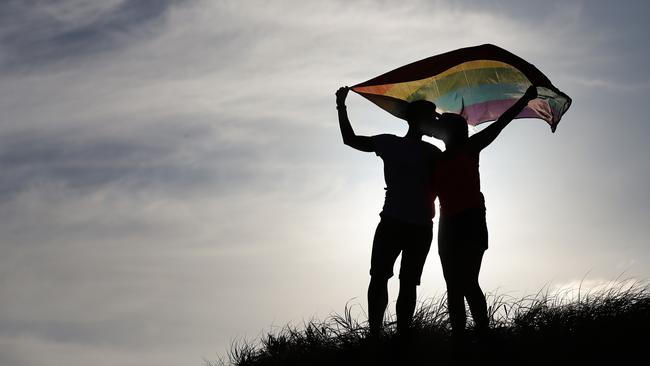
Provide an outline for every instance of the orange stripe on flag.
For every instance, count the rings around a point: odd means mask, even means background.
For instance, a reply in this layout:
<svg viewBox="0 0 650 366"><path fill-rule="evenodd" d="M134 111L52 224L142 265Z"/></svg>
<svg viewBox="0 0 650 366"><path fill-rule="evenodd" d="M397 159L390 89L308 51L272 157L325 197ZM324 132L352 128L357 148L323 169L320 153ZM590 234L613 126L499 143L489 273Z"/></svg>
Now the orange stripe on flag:
<svg viewBox="0 0 650 366"><path fill-rule="evenodd" d="M388 84L386 85L365 86L363 87L353 87L352 89L357 92L360 93L375 94L379 95L383 95L395 84Z"/></svg>

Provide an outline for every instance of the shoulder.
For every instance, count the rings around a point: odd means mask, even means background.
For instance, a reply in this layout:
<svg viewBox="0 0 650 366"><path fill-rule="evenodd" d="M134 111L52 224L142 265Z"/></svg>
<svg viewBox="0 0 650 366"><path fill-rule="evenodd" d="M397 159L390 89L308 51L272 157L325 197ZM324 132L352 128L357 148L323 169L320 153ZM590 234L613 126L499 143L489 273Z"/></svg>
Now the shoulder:
<svg viewBox="0 0 650 366"><path fill-rule="evenodd" d="M396 139L398 139L400 138L396 136L391 134L378 134L380 135L376 135L372 136L373 141L392 141Z"/></svg>
<svg viewBox="0 0 650 366"><path fill-rule="evenodd" d="M445 152L447 156L448 156L452 159L458 159L468 161L477 160L478 162L480 152L475 149L469 144L465 144L449 152Z"/></svg>
<svg viewBox="0 0 650 366"><path fill-rule="evenodd" d="M371 137L374 145L377 146L384 146L392 144L399 141L400 138L394 135L390 134L378 134L380 135L375 135Z"/></svg>
<svg viewBox="0 0 650 366"><path fill-rule="evenodd" d="M381 134L372 136L371 137L373 145L376 155L381 156L385 154L388 151L392 150L397 137L397 136L389 134Z"/></svg>

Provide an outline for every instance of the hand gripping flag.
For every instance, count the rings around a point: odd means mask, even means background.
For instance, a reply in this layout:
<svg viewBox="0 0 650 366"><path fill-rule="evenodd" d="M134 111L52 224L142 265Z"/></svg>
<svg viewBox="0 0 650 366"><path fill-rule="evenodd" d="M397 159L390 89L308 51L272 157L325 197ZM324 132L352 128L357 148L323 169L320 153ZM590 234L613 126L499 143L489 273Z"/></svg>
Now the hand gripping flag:
<svg viewBox="0 0 650 366"><path fill-rule="evenodd" d="M570 97L555 87L546 76L533 65L519 57L494 45L487 44L478 46L459 49L424 59L401 67L354 86L351 89L395 116L404 119L406 106L410 102L418 100L427 100L435 103L440 112L451 112L463 115L470 125L475 126L483 122L495 120L521 97L530 85L537 85L538 98L530 102L516 118L537 118L545 120L554 132L562 116L568 109L572 101Z"/></svg>

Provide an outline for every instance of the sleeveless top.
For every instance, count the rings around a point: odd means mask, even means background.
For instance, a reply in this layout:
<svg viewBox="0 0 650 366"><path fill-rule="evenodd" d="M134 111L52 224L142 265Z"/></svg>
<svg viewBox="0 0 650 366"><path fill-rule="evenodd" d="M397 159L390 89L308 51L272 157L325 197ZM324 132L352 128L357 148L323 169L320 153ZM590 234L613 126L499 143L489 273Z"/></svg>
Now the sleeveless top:
<svg viewBox="0 0 650 366"><path fill-rule="evenodd" d="M434 176L436 183L440 206L441 216L451 216L459 214L468 209L485 209L485 201L480 189L479 162L479 152L475 151L466 144L453 151L445 151L436 166Z"/></svg>

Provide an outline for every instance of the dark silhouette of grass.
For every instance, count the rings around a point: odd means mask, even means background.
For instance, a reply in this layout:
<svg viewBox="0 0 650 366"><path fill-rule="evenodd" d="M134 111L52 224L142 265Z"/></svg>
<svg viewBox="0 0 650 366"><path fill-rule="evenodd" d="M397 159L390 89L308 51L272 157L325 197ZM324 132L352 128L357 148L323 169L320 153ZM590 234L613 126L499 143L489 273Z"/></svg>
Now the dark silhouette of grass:
<svg viewBox="0 0 650 366"><path fill-rule="evenodd" d="M550 294L548 289L535 295L517 299L504 295L488 295L491 332L488 342L476 342L470 327L468 341L460 348L452 347L445 298L432 299L420 303L415 315L413 335L407 340L399 339L395 332L395 321L387 319L385 335L377 340L367 340L367 324L358 320L353 314L354 306L346 304L343 314L334 314L323 320L311 319L299 327L288 325L255 343L243 341L234 342L225 359L206 363L211 366L330 365L422 365L484 363L535 365L571 364L576 365L599 364L617 365L628 364L648 364L650 352L650 287L638 281L626 280L599 291L585 292L578 288L577 297L570 289Z"/></svg>

